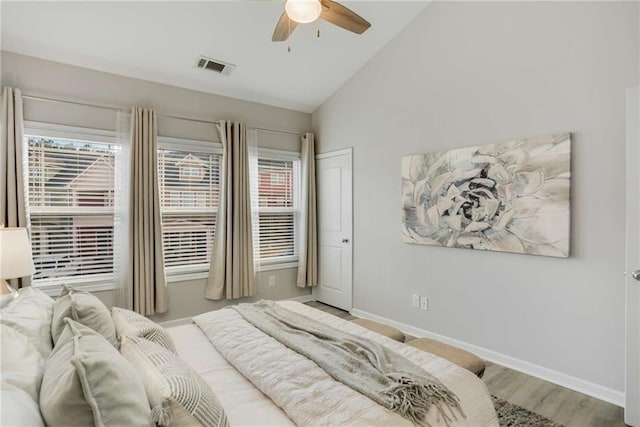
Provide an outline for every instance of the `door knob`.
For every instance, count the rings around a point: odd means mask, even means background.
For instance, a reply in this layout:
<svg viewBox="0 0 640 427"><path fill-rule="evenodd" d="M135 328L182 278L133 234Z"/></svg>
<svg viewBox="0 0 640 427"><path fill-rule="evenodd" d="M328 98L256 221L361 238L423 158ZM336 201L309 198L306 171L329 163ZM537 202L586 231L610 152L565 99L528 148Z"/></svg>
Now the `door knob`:
<svg viewBox="0 0 640 427"><path fill-rule="evenodd" d="M632 272L632 276L634 280L640 281L640 270L636 270Z"/></svg>
<svg viewBox="0 0 640 427"><path fill-rule="evenodd" d="M347 238L343 238L342 241L342 243L349 243L349 239ZM639 278L636 280L640 280L640 275ZM640 270L638 273L640 274Z"/></svg>

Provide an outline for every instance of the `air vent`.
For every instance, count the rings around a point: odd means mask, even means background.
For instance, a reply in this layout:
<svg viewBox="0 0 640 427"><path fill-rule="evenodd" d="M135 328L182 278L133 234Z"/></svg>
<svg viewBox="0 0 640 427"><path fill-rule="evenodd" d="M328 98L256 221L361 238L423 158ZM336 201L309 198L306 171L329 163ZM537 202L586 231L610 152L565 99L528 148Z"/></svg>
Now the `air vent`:
<svg viewBox="0 0 640 427"><path fill-rule="evenodd" d="M232 73L236 66L232 64L217 60L201 56L200 56L197 63L197 68L212 71L216 73L228 76Z"/></svg>

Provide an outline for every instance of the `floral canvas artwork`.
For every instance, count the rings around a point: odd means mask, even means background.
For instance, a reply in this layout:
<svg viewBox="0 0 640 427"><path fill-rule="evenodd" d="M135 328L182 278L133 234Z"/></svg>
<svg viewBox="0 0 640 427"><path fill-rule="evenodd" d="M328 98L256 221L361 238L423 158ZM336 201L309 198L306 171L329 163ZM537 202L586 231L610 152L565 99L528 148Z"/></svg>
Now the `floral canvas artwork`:
<svg viewBox="0 0 640 427"><path fill-rule="evenodd" d="M433 153L407 156L402 159L402 241L409 243L563 257L569 257L570 231L570 176L571 134L565 133Z"/></svg>

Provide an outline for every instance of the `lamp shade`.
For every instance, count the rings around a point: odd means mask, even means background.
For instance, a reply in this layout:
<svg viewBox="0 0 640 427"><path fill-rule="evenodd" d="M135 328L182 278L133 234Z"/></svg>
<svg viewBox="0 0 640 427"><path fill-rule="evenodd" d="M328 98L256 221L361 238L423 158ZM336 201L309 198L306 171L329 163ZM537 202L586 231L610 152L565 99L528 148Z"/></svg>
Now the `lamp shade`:
<svg viewBox="0 0 640 427"><path fill-rule="evenodd" d="M0 279L10 279L23 277L33 275L35 271L32 255L31 245L29 241L26 228L0 228Z"/></svg>

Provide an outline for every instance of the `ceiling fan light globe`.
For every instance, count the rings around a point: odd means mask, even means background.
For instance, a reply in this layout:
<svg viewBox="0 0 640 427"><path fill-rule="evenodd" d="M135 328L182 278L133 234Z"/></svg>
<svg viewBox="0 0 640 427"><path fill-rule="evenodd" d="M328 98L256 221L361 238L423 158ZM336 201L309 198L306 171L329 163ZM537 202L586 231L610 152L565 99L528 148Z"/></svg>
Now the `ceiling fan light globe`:
<svg viewBox="0 0 640 427"><path fill-rule="evenodd" d="M318 19L322 11L322 6L319 0L287 0L285 6L285 10L290 19L298 23L310 23Z"/></svg>

